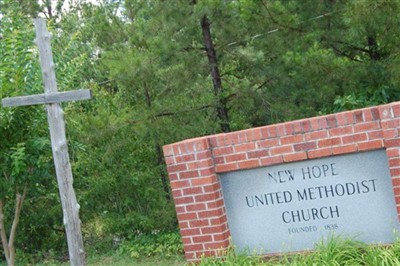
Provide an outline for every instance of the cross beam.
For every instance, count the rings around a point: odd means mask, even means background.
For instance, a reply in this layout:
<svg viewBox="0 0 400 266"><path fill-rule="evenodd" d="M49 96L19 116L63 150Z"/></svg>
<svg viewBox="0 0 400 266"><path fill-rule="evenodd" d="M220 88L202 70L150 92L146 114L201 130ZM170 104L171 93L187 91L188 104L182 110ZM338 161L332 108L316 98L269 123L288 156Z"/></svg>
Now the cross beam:
<svg viewBox="0 0 400 266"><path fill-rule="evenodd" d="M81 100L91 99L92 97L91 91L87 89L82 89L82 90L59 92L48 94L40 94L29 96L23 96L10 98L6 98L2 99L2 103L3 107L24 106L30 105L47 104L59 103L63 102Z"/></svg>
<svg viewBox="0 0 400 266"><path fill-rule="evenodd" d="M4 107L42 104L46 104L53 157L62 207L63 211L63 221L67 237L70 261L71 265L78 266L85 265L85 255L81 230L81 222L79 218L79 208L73 187L73 180L72 171L69 158L65 128L64 113L59 103L67 101L88 99L92 98L90 90L84 90L61 92L57 92L57 86L53 59L50 42L50 33L47 31L45 19L34 19L36 32L36 40L39 50L39 56L44 84L44 89L45 93L37 95L8 98L3 99L2 103Z"/></svg>

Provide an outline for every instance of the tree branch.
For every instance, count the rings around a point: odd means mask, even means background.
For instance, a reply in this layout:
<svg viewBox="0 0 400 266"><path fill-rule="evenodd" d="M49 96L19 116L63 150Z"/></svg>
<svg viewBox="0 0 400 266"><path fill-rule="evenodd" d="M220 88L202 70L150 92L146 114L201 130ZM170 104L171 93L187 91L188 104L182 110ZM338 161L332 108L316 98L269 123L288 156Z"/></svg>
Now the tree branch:
<svg viewBox="0 0 400 266"><path fill-rule="evenodd" d="M9 252L7 238L4 225L4 217L3 204L4 204L3 200L0 200L0 236L2 244L6 259L8 265L12 264L11 263L10 258L10 254Z"/></svg>
<svg viewBox="0 0 400 266"><path fill-rule="evenodd" d="M26 196L27 190L27 184L25 184L22 195L21 194L17 192L16 198L16 202L14 218L11 229L8 244L10 260L12 262L16 261L15 260L15 245L14 247L16 233L17 227L19 222L20 214L24 200Z"/></svg>
<svg viewBox="0 0 400 266"><path fill-rule="evenodd" d="M263 0L262 2L261 2L264 7L269 15L273 23L275 23L277 26L289 29L290 30L295 31L301 33L305 32L301 29L292 27L287 25L283 25L275 19L271 12L270 11L268 7L264 2Z"/></svg>

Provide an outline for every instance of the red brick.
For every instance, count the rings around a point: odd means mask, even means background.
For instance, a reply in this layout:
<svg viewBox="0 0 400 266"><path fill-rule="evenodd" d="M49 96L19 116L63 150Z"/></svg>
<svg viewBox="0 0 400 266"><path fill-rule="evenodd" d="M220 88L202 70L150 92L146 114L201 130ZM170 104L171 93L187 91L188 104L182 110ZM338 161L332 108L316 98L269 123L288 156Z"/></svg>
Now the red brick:
<svg viewBox="0 0 400 266"><path fill-rule="evenodd" d="M225 160L227 164L228 163L238 161L246 160L246 155L245 153L242 153L238 154L234 154L225 156Z"/></svg>
<svg viewBox="0 0 400 266"><path fill-rule="evenodd" d="M194 152L195 151L194 144L192 139L191 139L178 143L180 154L190 154Z"/></svg>
<svg viewBox="0 0 400 266"><path fill-rule="evenodd" d="M195 159L195 155L193 154L186 154L188 155L176 156L175 158L178 164L179 163L191 161L194 161Z"/></svg>
<svg viewBox="0 0 400 266"><path fill-rule="evenodd" d="M394 103L392 107L393 113L395 118L396 117L400 117L400 104L396 103Z"/></svg>
<svg viewBox="0 0 400 266"><path fill-rule="evenodd" d="M262 158L261 161L261 165L259 166L267 166L281 163L283 162L283 158L280 154L279 156L271 156L266 158Z"/></svg>
<svg viewBox="0 0 400 266"><path fill-rule="evenodd" d="M334 155L338 154L342 154L351 153L358 151L358 149L357 144L349 144L351 145L347 145L335 147L332 148L332 151Z"/></svg>
<svg viewBox="0 0 400 266"><path fill-rule="evenodd" d="M319 122L320 118L316 117L317 118L312 118L309 120L311 124L311 129L314 130L319 130L321 128Z"/></svg>
<svg viewBox="0 0 400 266"><path fill-rule="evenodd" d="M294 151L293 146L294 145L286 145L284 146L279 146L271 148L270 153L272 155L277 155L281 154L292 153Z"/></svg>
<svg viewBox="0 0 400 266"><path fill-rule="evenodd" d="M182 241L184 245L188 245L193 244L192 241L191 237L182 237Z"/></svg>
<svg viewBox="0 0 400 266"><path fill-rule="evenodd" d="M180 232L183 237L188 236L199 235L200 233L200 229L196 228L192 229L181 229Z"/></svg>
<svg viewBox="0 0 400 266"><path fill-rule="evenodd" d="M227 231L221 234L214 234L213 236L213 240L216 241L225 241L230 239L230 235L231 236L229 231Z"/></svg>
<svg viewBox="0 0 400 266"><path fill-rule="evenodd" d="M400 136L400 134L399 134L397 129L388 129L381 131L383 132L383 136L385 139L389 139L396 138Z"/></svg>
<svg viewBox="0 0 400 266"><path fill-rule="evenodd" d="M224 207L224 201L225 200L222 199L218 200L214 202L208 202L207 204L207 208L210 209L215 209L219 208Z"/></svg>
<svg viewBox="0 0 400 266"><path fill-rule="evenodd" d="M400 202L400 197L395 197L395 201L397 205L398 204L399 206Z"/></svg>
<svg viewBox="0 0 400 266"><path fill-rule="evenodd" d="M327 129L328 127L328 123L326 117L318 117L319 129Z"/></svg>
<svg viewBox="0 0 400 266"><path fill-rule="evenodd" d="M225 172L237 170L239 169L238 163L235 162L235 163L224 164L220 165L216 165L215 170L216 168L216 172L221 173L221 172Z"/></svg>
<svg viewBox="0 0 400 266"><path fill-rule="evenodd" d="M400 147L400 138L397 139L385 140L384 139L385 147L389 148L390 147Z"/></svg>
<svg viewBox="0 0 400 266"><path fill-rule="evenodd" d="M250 129L245 132L248 134L246 134L248 141L253 141L262 139L262 132L260 128L252 128L254 129Z"/></svg>
<svg viewBox="0 0 400 266"><path fill-rule="evenodd" d="M175 209L177 214L181 213L185 213L186 211L185 206L179 206L175 207Z"/></svg>
<svg viewBox="0 0 400 266"><path fill-rule="evenodd" d="M225 248L229 246L229 241L227 240L228 241L224 241L209 243L205 243L204 246L205 250L211 249L213 250L223 248Z"/></svg>
<svg viewBox="0 0 400 266"><path fill-rule="evenodd" d="M323 157L330 156L333 154L332 149L333 148L323 148L325 149L312 150L307 152L309 160L310 159Z"/></svg>
<svg viewBox="0 0 400 266"><path fill-rule="evenodd" d="M290 135L292 136L287 136L281 137L280 141L282 145L296 143L302 142L303 140L303 135Z"/></svg>
<svg viewBox="0 0 400 266"><path fill-rule="evenodd" d="M285 134L288 135L292 135L294 132L293 122L288 122L283 124L285 130Z"/></svg>
<svg viewBox="0 0 400 266"><path fill-rule="evenodd" d="M203 245L201 244L195 244L191 245L184 245L185 254L186 253L190 251L196 251L201 250L203 249ZM192 257L191 255L190 257Z"/></svg>
<svg viewBox="0 0 400 266"><path fill-rule="evenodd" d="M214 192L219 191L221 189L220 184L218 181L217 183L215 183L211 185L204 186L203 189L205 193Z"/></svg>
<svg viewBox="0 0 400 266"><path fill-rule="evenodd" d="M340 126L346 125L348 124L346 116L346 113L338 113L336 116L337 121L337 125Z"/></svg>
<svg viewBox="0 0 400 266"><path fill-rule="evenodd" d="M227 222L227 218L226 215L224 215L218 218L212 219L210 219L211 226L212 225L219 225L223 224Z"/></svg>
<svg viewBox="0 0 400 266"><path fill-rule="evenodd" d="M196 255L196 253L192 252L188 252L188 250L185 250L185 258L187 261L191 261L197 258Z"/></svg>
<svg viewBox="0 0 400 266"><path fill-rule="evenodd" d="M400 148L387 148L386 151L387 155L389 158L394 157L399 157L400 155Z"/></svg>
<svg viewBox="0 0 400 266"><path fill-rule="evenodd" d="M365 121L370 121L379 120L379 113L378 108L374 107L370 108L364 110L364 115Z"/></svg>
<svg viewBox="0 0 400 266"><path fill-rule="evenodd" d="M204 137L200 137L202 138L198 138L194 140L193 141L193 147L195 151L201 151L208 150L210 147L208 138Z"/></svg>
<svg viewBox="0 0 400 266"><path fill-rule="evenodd" d="M187 213L177 214L177 218L181 221L196 220L198 218L196 213L192 212L194 213Z"/></svg>
<svg viewBox="0 0 400 266"><path fill-rule="evenodd" d="M334 115L328 115L327 117L326 115L327 125L328 123L328 128L333 128L337 127L337 123L336 116Z"/></svg>
<svg viewBox="0 0 400 266"><path fill-rule="evenodd" d="M320 148L332 146L339 145L341 144L341 139L338 137L334 137L336 138L332 138L320 140L318 142L318 147Z"/></svg>
<svg viewBox="0 0 400 266"><path fill-rule="evenodd" d="M220 157L215 157L214 159L214 163L217 164L224 164L225 162L225 156L218 156Z"/></svg>
<svg viewBox="0 0 400 266"><path fill-rule="evenodd" d="M209 218L219 216L221 215L221 210L209 210L207 211L203 211L198 213L200 219L201 218Z"/></svg>
<svg viewBox="0 0 400 266"><path fill-rule="evenodd" d="M296 133L302 133L303 131L301 122L295 121L297 122L293 122L293 132Z"/></svg>
<svg viewBox="0 0 400 266"><path fill-rule="evenodd" d="M208 151L197 152L195 156L196 156L196 160L201 160L209 158L213 157L212 156L212 154L210 150L206 150Z"/></svg>
<svg viewBox="0 0 400 266"><path fill-rule="evenodd" d="M175 189L177 190L172 190L172 194L174 198L180 197L184 196L182 194L182 190Z"/></svg>
<svg viewBox="0 0 400 266"><path fill-rule="evenodd" d="M168 173L169 179L171 182L177 180L178 180L178 174L174 173Z"/></svg>
<svg viewBox="0 0 400 266"><path fill-rule="evenodd" d="M187 229L189 228L189 224L188 221L178 221L178 225L181 230Z"/></svg>
<svg viewBox="0 0 400 266"><path fill-rule="evenodd" d="M183 197L179 198L174 198L175 205L187 204L191 203L195 202L194 201L193 197Z"/></svg>
<svg viewBox="0 0 400 266"><path fill-rule="evenodd" d="M184 163L180 164L171 165L167 166L167 169L169 173L180 172L178 171L183 171L187 170L187 165Z"/></svg>
<svg viewBox="0 0 400 266"><path fill-rule="evenodd" d="M355 143L359 142L366 141L368 138L366 133L358 133L356 134L349 135L347 136L343 136L342 139L343 144Z"/></svg>
<svg viewBox="0 0 400 266"><path fill-rule="evenodd" d="M311 122L307 119L308 120L304 120L301 122L302 132L308 132L312 130Z"/></svg>
<svg viewBox="0 0 400 266"><path fill-rule="evenodd" d="M391 176L394 177L400 177L400 168L391 168L390 171Z"/></svg>
<svg viewBox="0 0 400 266"><path fill-rule="evenodd" d="M180 172L179 174L179 178L182 179L197 177L199 176L199 172L196 170L197 171L192 171Z"/></svg>
<svg viewBox="0 0 400 266"><path fill-rule="evenodd" d="M213 165L213 160L210 158L209 158L205 160L199 160L194 162L188 163L187 164L188 169L193 169L198 170L196 169L208 167Z"/></svg>
<svg viewBox="0 0 400 266"><path fill-rule="evenodd" d="M210 235L204 235L200 236L192 237L194 243L200 243L211 242L212 240L212 236Z"/></svg>
<svg viewBox="0 0 400 266"><path fill-rule="evenodd" d="M208 176L215 175L215 170L213 165L212 167L200 169L199 172L200 176L204 177Z"/></svg>
<svg viewBox="0 0 400 266"><path fill-rule="evenodd" d="M234 145L238 144L245 143L248 141L247 138L245 131L241 131L237 132L231 133L232 134L231 139L231 140Z"/></svg>
<svg viewBox="0 0 400 266"><path fill-rule="evenodd" d="M163 146L163 152L165 157L171 156L175 156L174 155L173 145L167 145Z"/></svg>
<svg viewBox="0 0 400 266"><path fill-rule="evenodd" d="M205 219L201 220L197 220L189 221L190 227L194 228L201 227L209 226L210 224L208 220L204 220Z"/></svg>
<svg viewBox="0 0 400 266"><path fill-rule="evenodd" d="M392 167L400 167L400 158L391 158L393 159L389 159L389 166Z"/></svg>
<svg viewBox="0 0 400 266"><path fill-rule="evenodd" d="M357 110L359 111L354 111L353 114L354 119L355 123L360 123L364 121L363 118L363 114L361 110Z"/></svg>
<svg viewBox="0 0 400 266"><path fill-rule="evenodd" d="M195 196L196 203L197 202L203 202L208 201L215 200L216 196L216 193L207 193L209 194L204 194Z"/></svg>
<svg viewBox="0 0 400 266"><path fill-rule="evenodd" d="M233 149L232 146L227 146L229 147L221 147L213 149L213 154L214 156L218 156L222 155L231 154L233 153Z"/></svg>
<svg viewBox="0 0 400 266"><path fill-rule="evenodd" d="M268 150L256 150L258 151L254 151L248 152L248 158L251 159L263 157L268 156L269 154Z"/></svg>
<svg viewBox="0 0 400 266"><path fill-rule="evenodd" d="M369 122L357 124L354 125L354 131L357 132L363 132L378 129L380 128L379 123L380 122L372 121L374 122Z"/></svg>
<svg viewBox="0 0 400 266"><path fill-rule="evenodd" d="M252 143L248 143L237 145L235 145L234 148L235 153L247 152L248 151L256 149L256 145L255 142L250 142Z"/></svg>
<svg viewBox="0 0 400 266"><path fill-rule="evenodd" d="M269 139L261 140L257 142L257 147L260 148L267 148L279 145L279 139L275 138L271 139Z"/></svg>
<svg viewBox="0 0 400 266"><path fill-rule="evenodd" d="M267 132L267 138L275 138L277 135L277 129L275 125L270 125L272 126L268 126L265 128Z"/></svg>
<svg viewBox="0 0 400 266"><path fill-rule="evenodd" d="M386 106L382 106L378 107L379 111L379 113L381 120L385 120L388 119L393 118L393 114L392 109L390 105L384 105Z"/></svg>
<svg viewBox="0 0 400 266"><path fill-rule="evenodd" d="M177 163L175 162L175 158L173 157L165 157L165 161L166 165L169 165Z"/></svg>
<svg viewBox="0 0 400 266"><path fill-rule="evenodd" d="M201 233L204 234L210 234L221 233L227 230L227 228L226 224L224 224L222 225L210 227L207 227L201 228Z"/></svg>
<svg viewBox="0 0 400 266"><path fill-rule="evenodd" d="M213 184L213 183L217 182L217 179L215 175L208 177L194 178L190 180L192 186L200 186L209 184Z"/></svg>
<svg viewBox="0 0 400 266"><path fill-rule="evenodd" d="M190 195L199 194L203 193L202 187L189 187L191 188L187 188L182 190L183 194L183 195L187 196Z"/></svg>
<svg viewBox="0 0 400 266"><path fill-rule="evenodd" d="M286 162L298 161L307 159L307 153L305 152L300 152L298 153L283 155L283 160Z"/></svg>
<svg viewBox="0 0 400 266"><path fill-rule="evenodd" d="M328 137L328 131L326 130L322 130L320 131L316 131L308 133L305 134L305 141L314 140L316 140L326 138Z"/></svg>
<svg viewBox="0 0 400 266"><path fill-rule="evenodd" d="M239 169L245 169L252 168L260 166L260 161L257 159L253 159L251 160L243 161L238 163Z"/></svg>
<svg viewBox="0 0 400 266"><path fill-rule="evenodd" d="M185 180L181 181L174 181L170 183L171 185L171 187L173 190L179 188L183 188L188 187L190 186L190 182L188 180Z"/></svg>
<svg viewBox="0 0 400 266"><path fill-rule="evenodd" d="M384 147L383 142L382 140L373 140L375 141L364 142L358 143L358 145L359 151L372 150L382 148Z"/></svg>
<svg viewBox="0 0 400 266"><path fill-rule="evenodd" d="M400 126L400 120L398 117L397 119L393 119L384 121L381 122L381 125L383 129L394 128L399 128Z"/></svg>
<svg viewBox="0 0 400 266"><path fill-rule="evenodd" d="M383 134L382 130L378 130L376 131L368 132L368 139L371 140L377 139L381 139L383 138Z"/></svg>
<svg viewBox="0 0 400 266"><path fill-rule="evenodd" d="M185 208L187 212L191 212L203 210L207 209L207 206L203 203L195 203L197 204L186 205Z"/></svg>
<svg viewBox="0 0 400 266"><path fill-rule="evenodd" d="M329 135L332 136L339 136L348 134L353 133L353 126L352 125L348 126L335 128L330 129L329 131Z"/></svg>
<svg viewBox="0 0 400 266"><path fill-rule="evenodd" d="M294 144L294 151L298 152L299 151L305 151L313 149L314 149L318 146L317 145L315 141L313 142L308 142L304 143Z"/></svg>
<svg viewBox="0 0 400 266"><path fill-rule="evenodd" d="M277 124L276 126L276 130L277 136L282 136L286 135L285 125L283 124Z"/></svg>

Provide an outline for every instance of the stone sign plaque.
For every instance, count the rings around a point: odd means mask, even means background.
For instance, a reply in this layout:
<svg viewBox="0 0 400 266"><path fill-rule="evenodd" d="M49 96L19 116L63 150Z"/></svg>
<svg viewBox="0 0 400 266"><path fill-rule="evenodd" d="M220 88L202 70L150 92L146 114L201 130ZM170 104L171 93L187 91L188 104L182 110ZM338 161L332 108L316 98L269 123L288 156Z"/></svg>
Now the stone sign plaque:
<svg viewBox="0 0 400 266"><path fill-rule="evenodd" d="M330 157L220 174L223 196L227 212L228 223L234 245L240 249L263 254L296 251L311 249L324 237L334 234L357 239L369 243L392 243L395 238L395 232L398 227L397 213L389 168L385 150L378 150Z"/></svg>

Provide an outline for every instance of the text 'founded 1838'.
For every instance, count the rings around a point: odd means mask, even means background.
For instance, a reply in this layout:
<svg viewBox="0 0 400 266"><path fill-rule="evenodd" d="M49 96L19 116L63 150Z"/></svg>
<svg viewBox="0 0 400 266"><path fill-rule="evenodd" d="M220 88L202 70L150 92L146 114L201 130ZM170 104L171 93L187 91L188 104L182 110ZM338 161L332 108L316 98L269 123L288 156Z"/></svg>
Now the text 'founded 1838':
<svg viewBox="0 0 400 266"><path fill-rule="evenodd" d="M387 158L384 150L362 153L358 153L254 169L221 174L220 178L228 217L228 222L234 245L240 248L261 253L271 253L312 249L316 243L333 232L342 236L355 237L368 243L378 242L391 243L395 239L394 230L398 228L397 214Z"/></svg>

